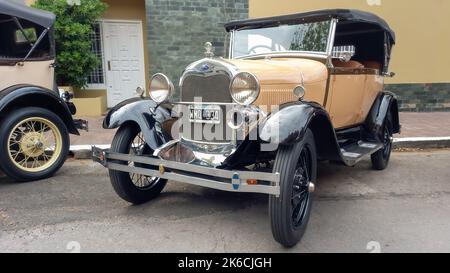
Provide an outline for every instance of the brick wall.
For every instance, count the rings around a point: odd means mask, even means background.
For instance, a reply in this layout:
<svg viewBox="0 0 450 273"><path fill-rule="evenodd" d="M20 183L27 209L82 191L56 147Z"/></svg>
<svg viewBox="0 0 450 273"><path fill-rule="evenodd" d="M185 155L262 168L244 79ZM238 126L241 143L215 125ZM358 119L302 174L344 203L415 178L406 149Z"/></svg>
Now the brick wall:
<svg viewBox="0 0 450 273"><path fill-rule="evenodd" d="M424 112L443 111L450 112L450 83L436 83L434 84L388 84L385 89L395 93L399 97L400 111L413 112Z"/></svg>
<svg viewBox="0 0 450 273"><path fill-rule="evenodd" d="M231 20L248 18L248 0L146 0L146 7L148 27L148 46L150 62L150 73L162 72L169 76L176 86L178 86L178 80L184 68L190 63L203 57L205 52L204 43L208 41L212 42L215 47L215 56L224 56L224 51L229 46L225 44L226 34L223 24Z"/></svg>

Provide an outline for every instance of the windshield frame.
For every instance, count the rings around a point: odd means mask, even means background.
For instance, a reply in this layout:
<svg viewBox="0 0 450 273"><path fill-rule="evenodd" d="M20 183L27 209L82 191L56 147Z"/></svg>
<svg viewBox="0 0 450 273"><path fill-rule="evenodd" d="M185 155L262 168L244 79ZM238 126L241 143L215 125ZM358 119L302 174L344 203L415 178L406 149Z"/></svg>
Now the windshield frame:
<svg viewBox="0 0 450 273"><path fill-rule="evenodd" d="M335 17L330 20L330 26L327 43L326 50L325 52L307 51L295 51L291 50L287 51L276 51L264 53L251 54L234 57L235 33L239 31L239 29L232 30L230 37L229 50L228 54L230 59L252 59L261 58L269 56L278 56L285 57L283 56L315 57L327 59L327 58L331 58L335 38L336 26L338 21ZM247 29L259 29L255 27L256 28L244 28ZM327 21L326 19L322 21Z"/></svg>

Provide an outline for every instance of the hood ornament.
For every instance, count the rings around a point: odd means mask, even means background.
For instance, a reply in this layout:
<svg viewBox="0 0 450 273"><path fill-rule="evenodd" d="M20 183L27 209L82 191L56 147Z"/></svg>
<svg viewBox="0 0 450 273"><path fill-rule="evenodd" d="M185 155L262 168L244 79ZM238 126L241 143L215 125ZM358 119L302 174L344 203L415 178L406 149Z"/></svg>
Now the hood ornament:
<svg viewBox="0 0 450 273"><path fill-rule="evenodd" d="M206 49L205 53L205 57L208 58L213 58L214 56L214 48L211 42L206 42L204 45L205 51Z"/></svg>

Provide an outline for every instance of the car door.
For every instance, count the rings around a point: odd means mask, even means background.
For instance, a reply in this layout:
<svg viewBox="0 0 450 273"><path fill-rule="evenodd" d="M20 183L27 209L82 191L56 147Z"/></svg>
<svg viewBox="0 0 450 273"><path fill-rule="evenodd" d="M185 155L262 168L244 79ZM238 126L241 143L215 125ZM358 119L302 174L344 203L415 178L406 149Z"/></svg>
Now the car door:
<svg viewBox="0 0 450 273"><path fill-rule="evenodd" d="M333 125L336 129L349 127L363 122L362 118L363 114L361 106L364 98L366 81L367 77L362 68L332 68L330 71L330 77L328 95L328 99L326 104L326 108L330 115Z"/></svg>

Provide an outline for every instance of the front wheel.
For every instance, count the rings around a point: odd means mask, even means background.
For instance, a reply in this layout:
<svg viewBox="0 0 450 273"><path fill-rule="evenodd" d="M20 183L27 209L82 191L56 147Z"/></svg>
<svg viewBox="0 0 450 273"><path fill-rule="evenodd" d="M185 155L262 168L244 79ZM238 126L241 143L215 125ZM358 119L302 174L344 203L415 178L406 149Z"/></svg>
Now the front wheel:
<svg viewBox="0 0 450 273"><path fill-rule="evenodd" d="M65 161L68 154L70 141L68 132L66 127L62 120L54 113L45 109L36 107L26 107L14 111L8 114L4 119L0 128L0 143L3 152L0 156L0 163L5 174L17 181L32 181L47 178L51 176L60 169Z"/></svg>
<svg viewBox="0 0 450 273"><path fill-rule="evenodd" d="M317 171L317 160L316 151L313 133L308 129L302 141L292 146L281 146L278 151L275 162L273 172L280 172L280 197L271 196L269 200L269 211L274 239L285 247L293 247L300 241L306 229L310 215L313 196L313 189Z"/></svg>
<svg viewBox="0 0 450 273"><path fill-rule="evenodd" d="M109 171L111 183L116 193L124 200L134 204L141 204L156 198L165 187L167 180L159 178L132 173L123 172L114 170ZM119 128L113 140L111 147L111 152L118 153L152 157L153 152L145 142L143 135L138 125L134 124L126 124ZM134 166L138 167L151 168L148 166L132 162L128 162L128 166ZM118 161L117 164L126 164L126 163Z"/></svg>

